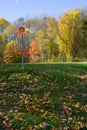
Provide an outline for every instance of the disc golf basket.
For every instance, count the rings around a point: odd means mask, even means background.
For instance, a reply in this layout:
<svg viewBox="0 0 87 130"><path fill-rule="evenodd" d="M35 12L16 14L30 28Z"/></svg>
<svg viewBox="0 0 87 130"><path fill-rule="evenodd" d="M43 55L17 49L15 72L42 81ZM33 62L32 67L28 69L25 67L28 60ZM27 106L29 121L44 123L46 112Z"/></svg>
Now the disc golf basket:
<svg viewBox="0 0 87 130"><path fill-rule="evenodd" d="M22 70L24 70L24 55L28 53L28 43L29 45L28 41L29 43L28 38L29 31L26 31L24 27L20 27L18 31L14 32L15 35L16 45L18 51L22 56Z"/></svg>

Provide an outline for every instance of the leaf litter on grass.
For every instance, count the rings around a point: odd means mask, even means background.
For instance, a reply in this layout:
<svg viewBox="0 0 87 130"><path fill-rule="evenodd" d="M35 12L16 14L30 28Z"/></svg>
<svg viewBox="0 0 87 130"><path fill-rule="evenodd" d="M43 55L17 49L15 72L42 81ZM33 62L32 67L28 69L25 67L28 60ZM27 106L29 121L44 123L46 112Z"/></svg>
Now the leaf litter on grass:
<svg viewBox="0 0 87 130"><path fill-rule="evenodd" d="M32 67L32 73L29 73L29 69L23 72L18 71L14 72L10 71L8 74L8 72L10 68L6 70L6 75L2 75L2 79L1 77L0 84L2 89L0 89L0 128L1 130L5 129L10 130L26 130L33 130L33 129L37 130L41 129L58 130L71 130L69 129L75 130L86 129L87 127L87 106L86 89L87 91L86 85L82 84L83 80L82 79L80 83L75 84L76 81L77 82L76 77L74 77L75 81L71 80L71 75L67 74L64 69L64 73L61 69L61 73L57 73L53 71L48 72L48 70L45 70L45 72L37 71L37 69L36 68L34 72Z"/></svg>

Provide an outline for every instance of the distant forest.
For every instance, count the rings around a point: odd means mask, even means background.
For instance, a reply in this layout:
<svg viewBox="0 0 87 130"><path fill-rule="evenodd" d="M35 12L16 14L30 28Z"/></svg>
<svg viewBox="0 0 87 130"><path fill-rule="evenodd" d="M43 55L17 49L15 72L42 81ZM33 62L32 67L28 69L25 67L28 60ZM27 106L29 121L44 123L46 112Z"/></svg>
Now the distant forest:
<svg viewBox="0 0 87 130"><path fill-rule="evenodd" d="M21 61L21 57L23 54L25 58L25 62L29 63L38 62L56 62L65 61L69 62L74 61L78 62L81 61L87 61L87 13L86 9L76 9L69 11L62 14L57 18L55 18L51 16L42 16L28 19L20 18L14 21L16 22L11 23L5 19L4 18L0 18L0 63L20 63ZM26 28L24 29L29 31L29 34L25 35L25 44L27 44L27 50L26 50L23 52L20 51L22 50L18 50L18 45L20 41L16 39L20 39L20 36L15 35L14 32L18 30L21 26L25 27Z"/></svg>

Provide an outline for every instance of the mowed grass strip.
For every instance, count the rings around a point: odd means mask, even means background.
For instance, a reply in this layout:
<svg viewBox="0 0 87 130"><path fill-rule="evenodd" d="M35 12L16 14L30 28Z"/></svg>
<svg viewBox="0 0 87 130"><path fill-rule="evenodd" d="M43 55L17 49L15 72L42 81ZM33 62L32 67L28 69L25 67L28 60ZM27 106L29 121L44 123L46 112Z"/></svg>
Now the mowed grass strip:
<svg viewBox="0 0 87 130"><path fill-rule="evenodd" d="M0 64L0 130L45 130L43 129L52 130L86 130L87 128L87 63L52 63L54 64L47 63L41 64L43 63L39 64L25 64L25 69L23 72L21 69L21 64Z"/></svg>

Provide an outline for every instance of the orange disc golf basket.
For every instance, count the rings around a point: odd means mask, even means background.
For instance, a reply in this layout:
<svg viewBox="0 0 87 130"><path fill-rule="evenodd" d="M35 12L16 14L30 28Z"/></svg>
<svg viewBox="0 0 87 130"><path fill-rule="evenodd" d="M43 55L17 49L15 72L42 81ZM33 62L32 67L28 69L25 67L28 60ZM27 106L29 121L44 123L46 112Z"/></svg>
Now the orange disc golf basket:
<svg viewBox="0 0 87 130"><path fill-rule="evenodd" d="M16 45L18 50L21 55L22 53L22 70L24 70L24 54L28 52L29 41L28 38L29 31L26 31L24 27L20 27L18 31L14 32L14 33L16 37L15 41L16 39Z"/></svg>

